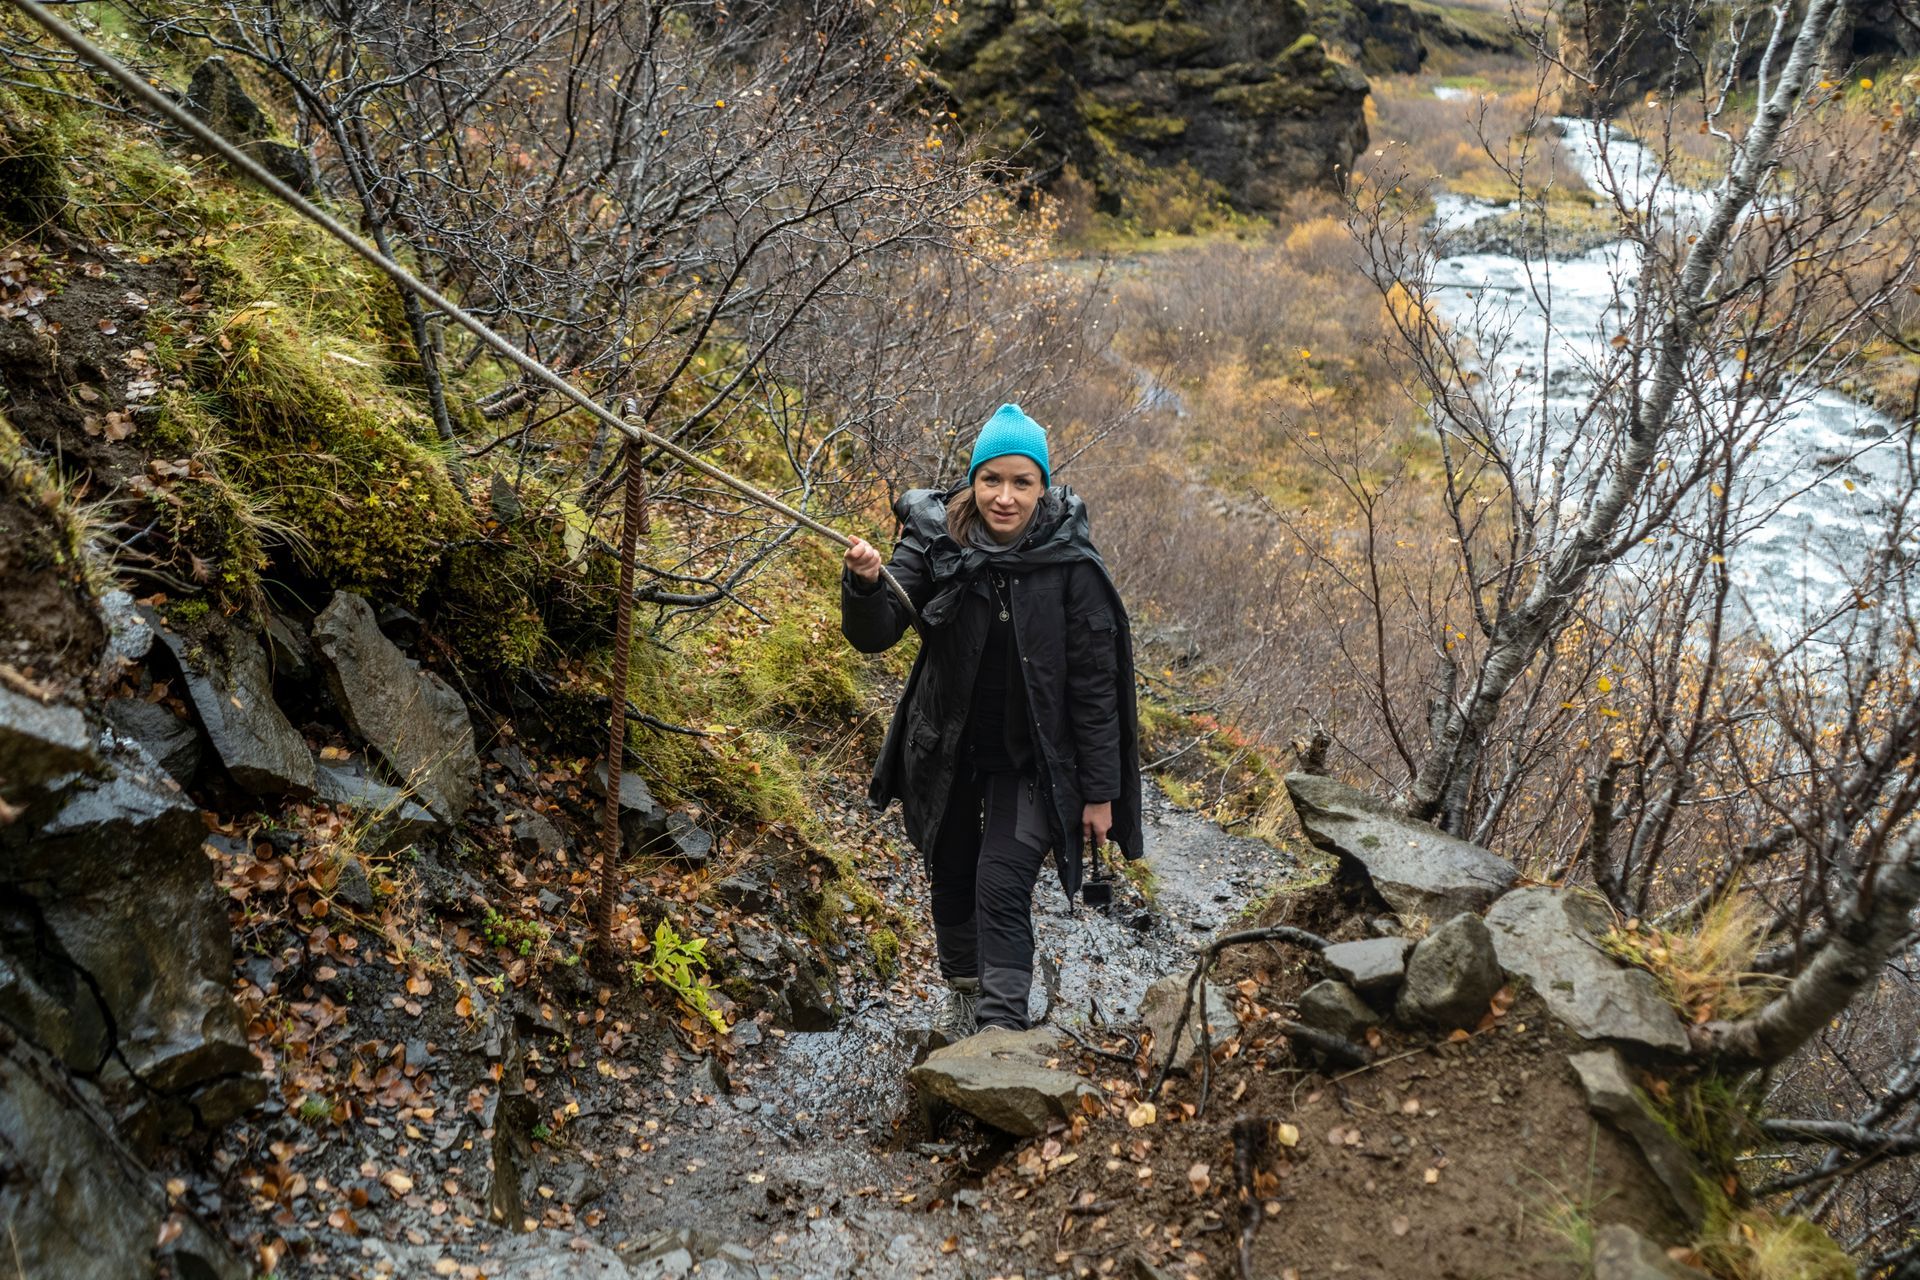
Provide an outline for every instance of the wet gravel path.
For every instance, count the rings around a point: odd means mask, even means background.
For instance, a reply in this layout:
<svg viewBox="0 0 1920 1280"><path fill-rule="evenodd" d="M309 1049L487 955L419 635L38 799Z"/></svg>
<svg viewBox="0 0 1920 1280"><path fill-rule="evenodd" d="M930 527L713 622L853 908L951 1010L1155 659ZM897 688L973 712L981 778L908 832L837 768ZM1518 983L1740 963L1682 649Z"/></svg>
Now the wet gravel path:
<svg viewBox="0 0 1920 1280"><path fill-rule="evenodd" d="M706 1063L688 1063L648 1093L649 1147L623 1161L609 1188L600 1238L614 1244L638 1278L683 1276L688 1260L701 1261L696 1275L833 1280L875 1276L978 1277L1021 1270L1038 1250L1012 1235L972 1189L983 1166L1000 1152L991 1136L968 1130L956 1140L914 1141L913 1099L904 1074L942 996L929 947L923 939L905 950L895 982L842 991L846 1014L832 1031L776 1034L740 1053L724 1092ZM1289 859L1262 842L1233 836L1200 816L1175 808L1151 785L1147 795L1147 859L1157 890L1151 909L1124 883L1111 916L1066 904L1056 881L1043 881L1035 900L1039 949L1059 970L1046 997L1036 987L1035 1015L1080 1030L1129 1021L1152 981L1184 967L1196 947L1294 869ZM914 920L925 920L925 879L917 873L880 886Z"/></svg>

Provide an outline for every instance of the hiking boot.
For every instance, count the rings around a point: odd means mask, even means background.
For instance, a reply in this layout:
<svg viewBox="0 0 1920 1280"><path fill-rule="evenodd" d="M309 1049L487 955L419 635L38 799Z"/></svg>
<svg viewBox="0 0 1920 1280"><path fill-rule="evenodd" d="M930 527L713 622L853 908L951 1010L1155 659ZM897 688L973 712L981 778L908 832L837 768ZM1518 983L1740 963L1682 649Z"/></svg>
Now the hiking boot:
<svg viewBox="0 0 1920 1280"><path fill-rule="evenodd" d="M949 1045L976 1033L977 1028L976 1016L981 987L978 978L956 978L948 981L948 989L945 1006L934 1022L933 1034Z"/></svg>

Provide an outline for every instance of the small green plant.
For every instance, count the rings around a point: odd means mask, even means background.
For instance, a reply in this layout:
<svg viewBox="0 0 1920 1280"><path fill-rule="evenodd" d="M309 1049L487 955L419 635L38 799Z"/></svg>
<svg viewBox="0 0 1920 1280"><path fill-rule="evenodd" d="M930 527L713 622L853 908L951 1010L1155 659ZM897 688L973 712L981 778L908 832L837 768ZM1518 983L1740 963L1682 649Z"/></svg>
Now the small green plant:
<svg viewBox="0 0 1920 1280"><path fill-rule="evenodd" d="M491 945L505 947L522 956L529 955L549 938L549 930L537 921L516 919L503 916L490 906L486 912L481 924L481 936Z"/></svg>
<svg viewBox="0 0 1920 1280"><path fill-rule="evenodd" d="M875 928L869 933L869 943L873 954L876 971L883 977L891 978L899 969L900 942L897 933L891 928L883 925Z"/></svg>
<svg viewBox="0 0 1920 1280"><path fill-rule="evenodd" d="M331 1104L323 1097L311 1093L302 1098L297 1109L297 1116L301 1121L310 1125L318 1125L329 1120L332 1114Z"/></svg>
<svg viewBox="0 0 1920 1280"><path fill-rule="evenodd" d="M211 608L210 602L205 597L195 597L175 603L168 612L168 621L178 626L191 627L203 622L209 615Z"/></svg>
<svg viewBox="0 0 1920 1280"><path fill-rule="evenodd" d="M1553 1260L1573 1264L1582 1276L1591 1276L1598 1227L1597 1214L1603 1204L1614 1194L1610 1191L1596 1193L1593 1185L1597 1170L1598 1131L1596 1127L1590 1131L1590 1144L1584 1185L1576 1191L1567 1189L1538 1173L1533 1174L1546 1188L1541 1194L1528 1197L1545 1231L1561 1243L1562 1249Z"/></svg>
<svg viewBox="0 0 1920 1280"><path fill-rule="evenodd" d="M728 1029L724 1017L711 1005L711 990L703 974L710 964L705 952L706 938L680 936L669 921L662 920L657 926L647 960L632 962L631 968L635 985L651 980L667 987L684 1006L701 1017L717 1032L724 1034Z"/></svg>
<svg viewBox="0 0 1920 1280"><path fill-rule="evenodd" d="M1145 859L1128 859L1123 856L1116 856L1113 861L1120 873L1139 893L1144 901L1150 906L1157 902L1159 888L1155 874Z"/></svg>
<svg viewBox="0 0 1920 1280"><path fill-rule="evenodd" d="M544 1143L550 1142L553 1136L553 1131L548 1124L542 1122L537 1124L532 1128L530 1136L533 1140Z"/></svg>

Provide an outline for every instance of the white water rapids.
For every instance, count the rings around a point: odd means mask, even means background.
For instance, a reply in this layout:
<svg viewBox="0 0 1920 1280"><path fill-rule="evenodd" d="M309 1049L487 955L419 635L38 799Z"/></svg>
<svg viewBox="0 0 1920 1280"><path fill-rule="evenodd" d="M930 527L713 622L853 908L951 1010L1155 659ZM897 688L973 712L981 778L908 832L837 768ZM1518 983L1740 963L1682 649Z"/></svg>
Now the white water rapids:
<svg viewBox="0 0 1920 1280"><path fill-rule="evenodd" d="M1744 422L1754 447L1733 496L1747 514L1745 533L1728 556L1729 570L1750 616L1777 641L1794 634L1848 592L1846 572L1860 565L1884 531L1885 511L1903 488L1903 468L1891 421L1871 409L1810 381L1781 384L1766 407L1733 408L1736 371L1729 370L1696 411L1720 423ZM1638 245L1620 239L1573 258L1522 258L1496 252L1468 252L1438 259L1430 296L1438 313L1473 346L1482 380L1475 397L1509 447L1522 452L1544 430L1544 456L1550 458L1576 434L1600 372L1620 366L1613 345L1625 328L1640 262ZM1616 130L1603 139L1588 120L1560 119L1564 147L1587 186L1603 196L1613 190L1682 231L1704 219L1714 195L1677 186L1652 153ZM1435 231L1445 234L1507 211L1507 207L1446 192L1436 199ZM1573 480L1607 461L1598 449L1583 452L1576 443L1566 462ZM1698 435L1697 424L1682 421L1672 432L1677 448Z"/></svg>

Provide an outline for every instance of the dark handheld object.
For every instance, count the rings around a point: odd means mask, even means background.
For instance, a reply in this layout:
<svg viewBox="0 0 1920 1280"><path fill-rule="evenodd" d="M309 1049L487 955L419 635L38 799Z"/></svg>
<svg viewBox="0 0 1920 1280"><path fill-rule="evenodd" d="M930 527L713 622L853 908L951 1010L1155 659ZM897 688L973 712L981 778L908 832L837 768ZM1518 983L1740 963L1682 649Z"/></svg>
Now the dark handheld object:
<svg viewBox="0 0 1920 1280"><path fill-rule="evenodd" d="M1087 906L1104 914L1111 914L1114 898L1114 881L1106 873L1106 861L1102 853L1103 841L1091 842L1092 875L1082 884L1082 897Z"/></svg>

